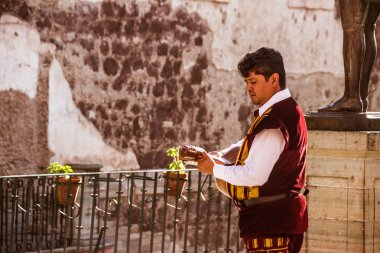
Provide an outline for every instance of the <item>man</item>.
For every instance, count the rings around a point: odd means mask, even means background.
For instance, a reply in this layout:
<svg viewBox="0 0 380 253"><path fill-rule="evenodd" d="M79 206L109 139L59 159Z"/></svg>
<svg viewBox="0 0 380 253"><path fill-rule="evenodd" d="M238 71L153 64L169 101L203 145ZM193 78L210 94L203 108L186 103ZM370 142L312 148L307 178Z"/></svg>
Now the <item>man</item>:
<svg viewBox="0 0 380 253"><path fill-rule="evenodd" d="M230 166L215 164L213 153L208 154L204 151L202 160L198 162L198 170L205 173L212 174L217 178L226 181L228 185L228 191L235 204L239 209L239 221L240 235L245 241L247 252L283 252L295 253L300 251L303 240L303 233L307 230L308 223L306 199L303 193L305 182L305 164L307 141L307 130L303 114L286 87L286 75L281 54L276 49L262 48L255 52L246 54L238 65L238 69L244 78L247 92L253 103L260 107L255 112L254 120L244 139L231 147L219 152L219 155L228 154L238 145L240 149L234 165Z"/></svg>
<svg viewBox="0 0 380 253"><path fill-rule="evenodd" d="M361 112L366 112L368 108L368 91L370 75L376 56L377 50L375 33L376 21L380 12L380 0L339 0L340 5L341 19L343 31L343 52L345 75L345 86L344 95L337 101L327 106L320 108L319 111L336 111Z"/></svg>

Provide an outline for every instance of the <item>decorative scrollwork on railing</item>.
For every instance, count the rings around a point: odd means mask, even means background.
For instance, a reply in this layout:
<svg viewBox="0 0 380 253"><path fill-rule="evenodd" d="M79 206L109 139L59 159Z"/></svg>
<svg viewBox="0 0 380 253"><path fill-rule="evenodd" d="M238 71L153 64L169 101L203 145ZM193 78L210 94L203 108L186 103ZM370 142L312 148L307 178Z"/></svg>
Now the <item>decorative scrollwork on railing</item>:
<svg viewBox="0 0 380 253"><path fill-rule="evenodd" d="M187 207L187 203L188 201L186 196L182 195L181 195L177 201L177 204L174 204L166 203L166 205L172 208L180 210L185 209ZM182 203L183 200L183 206L180 206L179 203Z"/></svg>
<svg viewBox="0 0 380 253"><path fill-rule="evenodd" d="M113 209L112 211L106 210L108 211L106 211L102 209L97 206L94 208L98 211L106 215L111 215L115 213L117 209L117 207L119 204L117 200L115 199L111 199L113 200L108 201L108 205L114 208Z"/></svg>
<svg viewBox="0 0 380 253"><path fill-rule="evenodd" d="M139 206L133 203L133 198L130 198L132 192L132 196L133 194L133 189L136 189L135 180L142 180L143 182L150 181L154 181L155 179L151 177L138 175L124 174L125 178L127 182L127 195L126 197L128 201L128 205L134 208L136 208L140 210L145 209L151 209L153 206L153 198L151 197L146 197L144 196L143 205L144 206ZM143 195L147 192L147 188L142 188L141 191Z"/></svg>
<svg viewBox="0 0 380 253"><path fill-rule="evenodd" d="M40 204L35 204L33 208L32 206L32 208L28 210L25 208L24 208L19 204L17 204L17 206L22 212L26 213L31 216L33 216L33 213L37 213L32 210L34 210L41 211L42 209Z"/></svg>
<svg viewBox="0 0 380 253"><path fill-rule="evenodd" d="M70 210L71 209L72 211L71 212L75 211L73 210L77 210L77 213L74 215L70 215L63 211L62 209L58 208L58 212L62 214L63 216L68 218L70 219L74 219L80 215L80 206L79 204L75 202L73 206L67 208Z"/></svg>

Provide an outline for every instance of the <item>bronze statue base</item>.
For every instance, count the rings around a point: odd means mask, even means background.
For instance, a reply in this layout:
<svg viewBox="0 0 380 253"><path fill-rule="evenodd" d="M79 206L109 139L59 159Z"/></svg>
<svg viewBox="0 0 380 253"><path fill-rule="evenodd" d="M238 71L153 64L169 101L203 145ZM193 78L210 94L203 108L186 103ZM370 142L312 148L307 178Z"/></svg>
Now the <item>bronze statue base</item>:
<svg viewBox="0 0 380 253"><path fill-rule="evenodd" d="M341 112L310 112L305 115L308 130L318 130L341 131L380 131L380 112L367 112L363 113Z"/></svg>

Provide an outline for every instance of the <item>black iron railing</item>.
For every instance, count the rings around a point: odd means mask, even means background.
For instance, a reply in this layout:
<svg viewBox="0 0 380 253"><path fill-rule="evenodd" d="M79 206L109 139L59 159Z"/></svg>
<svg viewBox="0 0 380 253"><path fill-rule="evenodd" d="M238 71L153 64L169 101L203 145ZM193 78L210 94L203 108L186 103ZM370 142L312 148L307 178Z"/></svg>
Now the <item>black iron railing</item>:
<svg viewBox="0 0 380 253"><path fill-rule="evenodd" d="M242 242L238 238L236 210L231 207L231 200L223 196L214 186L212 177L201 174L194 170L187 170L187 179L182 179L179 173L174 178L176 188L173 193L168 188L170 177L163 177L164 170L146 170L142 171L127 171L107 173L78 173L70 174L71 178L79 177L80 181L70 181L64 182L56 175L0 176L0 252L27 252L31 251L44 252L124 252L128 253L145 252L243 252ZM69 193L63 193L66 203L60 204L62 187L67 189ZM181 181L185 181L183 193L178 185ZM77 187L78 191L71 191Z"/></svg>

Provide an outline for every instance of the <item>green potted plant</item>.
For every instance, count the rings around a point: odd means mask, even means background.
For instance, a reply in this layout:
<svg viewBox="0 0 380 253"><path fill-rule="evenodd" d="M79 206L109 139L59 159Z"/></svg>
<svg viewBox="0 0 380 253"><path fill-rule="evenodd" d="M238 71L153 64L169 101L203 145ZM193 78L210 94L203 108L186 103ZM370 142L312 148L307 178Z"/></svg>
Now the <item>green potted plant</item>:
<svg viewBox="0 0 380 253"><path fill-rule="evenodd" d="M56 182L57 200L59 205L65 206L69 204L72 206L74 205L81 179L79 176L71 176L67 175L65 176L59 175L61 176L57 176ZM62 165L57 162L52 162L47 169L50 173L55 174L69 174L74 172L70 165Z"/></svg>
<svg viewBox="0 0 380 253"><path fill-rule="evenodd" d="M180 197L182 194L184 188L184 184L187 179L187 173L185 173L185 169L186 169L185 165L182 160L179 159L179 147L172 147L167 150L167 156L171 157L173 160L169 165L169 172L165 172L163 175L164 179L165 177L165 182L167 182L168 194L170 196Z"/></svg>

